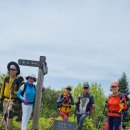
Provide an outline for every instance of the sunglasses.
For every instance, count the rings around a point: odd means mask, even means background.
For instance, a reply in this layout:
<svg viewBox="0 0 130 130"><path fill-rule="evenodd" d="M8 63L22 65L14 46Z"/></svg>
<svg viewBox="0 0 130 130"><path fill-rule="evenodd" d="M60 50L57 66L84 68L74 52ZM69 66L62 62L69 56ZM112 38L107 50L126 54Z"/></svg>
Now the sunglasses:
<svg viewBox="0 0 130 130"><path fill-rule="evenodd" d="M113 86L110 88L117 88L117 86Z"/></svg>
<svg viewBox="0 0 130 130"><path fill-rule="evenodd" d="M31 77L28 78L35 81L35 78Z"/></svg>
<svg viewBox="0 0 130 130"><path fill-rule="evenodd" d="M10 71L17 71L17 69L10 68Z"/></svg>

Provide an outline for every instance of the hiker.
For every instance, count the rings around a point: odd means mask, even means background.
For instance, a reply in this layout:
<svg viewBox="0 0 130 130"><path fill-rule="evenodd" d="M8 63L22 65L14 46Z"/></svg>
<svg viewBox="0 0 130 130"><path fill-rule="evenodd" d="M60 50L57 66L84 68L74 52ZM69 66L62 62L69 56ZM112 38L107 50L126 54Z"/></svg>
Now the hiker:
<svg viewBox="0 0 130 130"><path fill-rule="evenodd" d="M119 130L121 125L122 116L122 112L127 109L127 105L126 98L124 94L119 93L119 83L117 82L113 82L111 85L110 91L111 89L112 93L111 96L110 94L107 100L106 104L108 111L107 116L108 114L108 122L109 130Z"/></svg>
<svg viewBox="0 0 130 130"><path fill-rule="evenodd" d="M5 76L5 79L4 77L1 89L1 98L3 101L3 108L4 118L2 119L2 123L0 124L3 124L3 119L4 119L6 124L6 128L9 130L12 130L13 126L12 127L13 123L13 118L15 115L19 116L19 119L21 115L20 111L21 105L17 97L16 93L18 90L23 81L23 78L17 75L21 74L20 73L20 70L19 65L15 62L11 61L13 62L9 62L7 66L8 72L8 76Z"/></svg>
<svg viewBox="0 0 130 130"><path fill-rule="evenodd" d="M57 101L59 112L60 115L64 121L68 121L70 110L71 112L71 105L74 105L74 101L72 95L71 94L72 88L70 87L66 87L66 88L63 94L60 95Z"/></svg>
<svg viewBox="0 0 130 130"><path fill-rule="evenodd" d="M83 93L79 95L76 101L75 100L76 107L76 111L78 126L78 130L82 130L83 123L86 118L87 117L88 117L93 107L94 108L95 108L94 99L93 95L91 93L90 95L89 89L89 85L88 83L84 83L83 86Z"/></svg>
<svg viewBox="0 0 130 130"><path fill-rule="evenodd" d="M28 75L26 78L27 82L21 86L17 93L18 98L22 101L22 130L27 130L27 126L30 119L32 113L35 100L36 94L36 88L34 84L35 81L36 83L36 79L35 75L31 74L33 75Z"/></svg>

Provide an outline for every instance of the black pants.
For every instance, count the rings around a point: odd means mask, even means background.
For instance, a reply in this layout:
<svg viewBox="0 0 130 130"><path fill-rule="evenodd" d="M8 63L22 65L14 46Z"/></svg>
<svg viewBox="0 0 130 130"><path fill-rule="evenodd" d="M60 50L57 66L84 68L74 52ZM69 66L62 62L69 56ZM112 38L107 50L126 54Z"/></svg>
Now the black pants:
<svg viewBox="0 0 130 130"><path fill-rule="evenodd" d="M109 116L108 118L109 130L118 130L121 124L121 117L115 117Z"/></svg>

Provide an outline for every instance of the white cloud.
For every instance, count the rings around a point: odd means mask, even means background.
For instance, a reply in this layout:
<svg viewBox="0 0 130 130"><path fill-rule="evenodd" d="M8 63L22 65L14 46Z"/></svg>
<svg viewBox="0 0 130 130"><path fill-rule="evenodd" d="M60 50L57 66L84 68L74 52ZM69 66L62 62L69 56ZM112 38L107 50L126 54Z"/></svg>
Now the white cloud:
<svg viewBox="0 0 130 130"><path fill-rule="evenodd" d="M80 0L74 1L75 0L70 1L58 0L54 1L50 0L51 1L18 1L10 2L2 1L2 8L0 8L0 16L2 20L0 22L0 46L1 44L0 53L0 57L1 61L0 70L4 73L6 69L6 65L11 59L16 61L20 58L24 58L38 60L39 56L43 55L47 56L47 60L49 68L49 73L46 79L46 84L49 84L53 86L60 86L61 84L60 79L62 79L62 85L68 84L68 79L70 79L70 85L78 81L82 81L87 80L92 81L96 81L106 86L113 80L117 80L120 76L122 72L127 72L128 78L130 78L129 69L130 63L129 58L130 36L129 38L130 30L130 9L128 5L127 0L121 1L122 0L108 1L79 1ZM33 70L36 74L38 69L31 68L22 67L23 76ZM53 79L57 80L56 83Z"/></svg>

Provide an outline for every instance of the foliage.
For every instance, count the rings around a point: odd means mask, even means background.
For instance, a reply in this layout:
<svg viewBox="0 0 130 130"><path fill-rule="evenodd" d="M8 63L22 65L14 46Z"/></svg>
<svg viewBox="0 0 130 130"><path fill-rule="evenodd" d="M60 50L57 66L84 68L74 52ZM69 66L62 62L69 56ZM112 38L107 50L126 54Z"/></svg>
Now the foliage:
<svg viewBox="0 0 130 130"><path fill-rule="evenodd" d="M53 130L53 124L55 120L61 120L61 117L58 117L57 106L57 102L56 102L59 95L59 94L63 93L63 88L60 90L54 90L49 87L43 92L42 99L40 113L39 126L39 130ZM83 130L96 130L96 126L97 128L99 125L99 130L102 130L104 126L105 118L106 118L103 112L104 110L104 104L106 100L106 98L102 88L100 84L95 83L91 83L93 84L90 84L90 93L94 95L95 102L96 106L96 109L94 109L92 115L89 117L84 121ZM121 78L119 79L120 89L121 92L126 94L129 95L129 90L127 78L125 74L126 73L123 73ZM73 89L72 94L75 101L78 96L80 93L81 95L83 91L81 82ZM71 111L69 121L73 122L76 121L75 112L75 105L73 105ZM130 116L125 119L126 121L122 124L124 125L128 127L129 127L129 129L127 130L130 130L130 120ZM16 130L18 127L19 125L14 118L13 123L13 130ZM28 126L28 130L31 130L32 128L32 120L30 120L30 122ZM0 83L2 83L2 80L4 75L0 74ZM128 112L128 115L130 115L130 109Z"/></svg>
<svg viewBox="0 0 130 130"><path fill-rule="evenodd" d="M126 94L128 97L130 93L129 86L129 85L126 74L124 72L119 80L119 84L120 92ZM130 109L129 109L123 120L123 128L125 128L129 126L130 126ZM130 102L128 102L129 107L130 106Z"/></svg>
<svg viewBox="0 0 130 130"><path fill-rule="evenodd" d="M56 102L58 98L59 94L63 92L62 90L54 90L49 87L49 88L46 89L45 92L43 92L42 100L41 105L41 109L40 113L41 111L41 116L47 118L54 116L57 114L57 102Z"/></svg>
<svg viewBox="0 0 130 130"><path fill-rule="evenodd" d="M128 96L130 94L129 85L126 74L124 72L119 80L119 84L120 92L123 93L124 93Z"/></svg>

